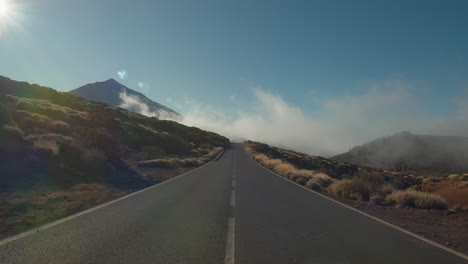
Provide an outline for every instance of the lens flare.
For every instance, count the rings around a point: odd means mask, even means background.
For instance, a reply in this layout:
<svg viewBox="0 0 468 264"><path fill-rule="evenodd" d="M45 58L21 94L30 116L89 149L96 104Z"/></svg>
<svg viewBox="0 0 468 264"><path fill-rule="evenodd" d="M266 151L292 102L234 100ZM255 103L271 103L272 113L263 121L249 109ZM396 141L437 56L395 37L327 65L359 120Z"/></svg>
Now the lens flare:
<svg viewBox="0 0 468 264"><path fill-rule="evenodd" d="M13 0L0 0L0 38L10 31L23 31L23 18L24 20L23 11L24 6Z"/></svg>
<svg viewBox="0 0 468 264"><path fill-rule="evenodd" d="M2 18L8 16L10 12L11 11L10 6L7 0L0 0L0 17Z"/></svg>

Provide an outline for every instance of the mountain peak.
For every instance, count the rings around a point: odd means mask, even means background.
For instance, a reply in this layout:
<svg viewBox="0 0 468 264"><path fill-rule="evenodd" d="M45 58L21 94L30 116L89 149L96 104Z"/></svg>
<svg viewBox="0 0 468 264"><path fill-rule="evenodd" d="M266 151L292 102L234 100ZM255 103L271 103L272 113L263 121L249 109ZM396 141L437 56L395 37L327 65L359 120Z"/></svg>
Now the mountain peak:
<svg viewBox="0 0 468 264"><path fill-rule="evenodd" d="M105 83L118 84L122 85L120 83L113 78L111 78L105 81L103 82Z"/></svg>
<svg viewBox="0 0 468 264"><path fill-rule="evenodd" d="M165 106L153 101L141 93L131 89L125 86L114 79L112 78L101 82L91 83L70 91L71 94L82 97L86 99L95 101L118 107L125 107L127 110L146 115L155 116L161 119L165 119L180 120L181 115L169 108ZM130 95L134 99L130 102L124 102L124 98L121 92L125 92L126 95ZM141 107L145 105L148 107Z"/></svg>

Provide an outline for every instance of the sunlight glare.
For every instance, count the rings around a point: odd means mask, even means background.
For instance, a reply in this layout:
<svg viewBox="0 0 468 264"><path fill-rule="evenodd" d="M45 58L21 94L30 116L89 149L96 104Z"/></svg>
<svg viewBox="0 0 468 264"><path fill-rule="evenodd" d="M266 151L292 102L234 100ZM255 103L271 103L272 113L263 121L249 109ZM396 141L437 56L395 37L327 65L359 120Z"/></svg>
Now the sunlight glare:
<svg viewBox="0 0 468 264"><path fill-rule="evenodd" d="M4 17L8 15L10 11L9 4L8 5L8 0L0 0L0 17Z"/></svg>

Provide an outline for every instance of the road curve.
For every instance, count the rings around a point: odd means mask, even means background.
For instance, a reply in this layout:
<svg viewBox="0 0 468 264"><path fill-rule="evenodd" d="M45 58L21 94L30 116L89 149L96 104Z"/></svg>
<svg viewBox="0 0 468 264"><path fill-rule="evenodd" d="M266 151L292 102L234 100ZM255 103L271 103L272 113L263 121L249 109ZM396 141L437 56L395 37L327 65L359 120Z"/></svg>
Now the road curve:
<svg viewBox="0 0 468 264"><path fill-rule="evenodd" d="M174 180L51 227L10 242L0 246L0 263L201 263L271 264L302 263L426 263L467 263L466 260L339 205L285 181L256 164L238 145L234 145L220 159Z"/></svg>

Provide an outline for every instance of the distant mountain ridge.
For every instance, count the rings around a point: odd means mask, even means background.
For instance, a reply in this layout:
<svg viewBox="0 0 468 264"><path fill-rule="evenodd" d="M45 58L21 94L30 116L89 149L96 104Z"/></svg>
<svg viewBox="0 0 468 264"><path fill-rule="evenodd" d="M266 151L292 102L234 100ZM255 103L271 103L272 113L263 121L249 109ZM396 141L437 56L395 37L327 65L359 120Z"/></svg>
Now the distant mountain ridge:
<svg viewBox="0 0 468 264"><path fill-rule="evenodd" d="M389 137L380 138L359 146L354 147L348 152L330 158L332 159L360 165L393 170L412 170L448 172L468 172L468 137L452 136L416 135L409 132L402 132Z"/></svg>
<svg viewBox="0 0 468 264"><path fill-rule="evenodd" d="M130 111L150 116L155 116L161 119L167 119L180 120L182 116L175 111L163 105L153 101L141 93L131 89L121 84L113 79L109 79L109 80L102 82L91 83L70 91L71 94L82 97L86 99L103 103L113 106L125 108Z"/></svg>

